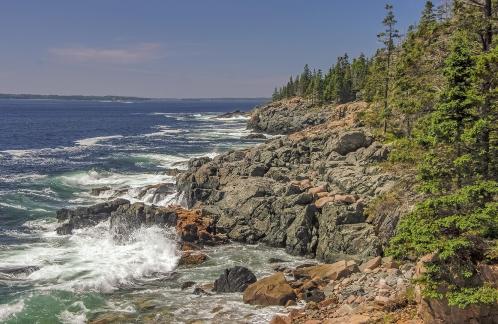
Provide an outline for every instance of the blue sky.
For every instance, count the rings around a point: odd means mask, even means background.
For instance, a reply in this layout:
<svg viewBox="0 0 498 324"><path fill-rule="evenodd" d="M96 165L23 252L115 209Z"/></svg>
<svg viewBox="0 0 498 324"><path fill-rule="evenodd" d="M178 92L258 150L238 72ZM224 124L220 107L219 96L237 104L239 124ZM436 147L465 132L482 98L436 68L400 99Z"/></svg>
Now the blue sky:
<svg viewBox="0 0 498 324"><path fill-rule="evenodd" d="M289 76L301 70L306 62L313 67L325 69L346 51L351 57L361 53L372 54L379 45L375 37L382 28L381 21L384 15L384 0L172 0L88 0L82 1L54 0L17 0L1 2L0 17L0 93L123 95L154 97L248 97L269 96L275 86L287 80ZM405 31L408 25L416 23L424 4L425 0L392 0L401 31Z"/></svg>

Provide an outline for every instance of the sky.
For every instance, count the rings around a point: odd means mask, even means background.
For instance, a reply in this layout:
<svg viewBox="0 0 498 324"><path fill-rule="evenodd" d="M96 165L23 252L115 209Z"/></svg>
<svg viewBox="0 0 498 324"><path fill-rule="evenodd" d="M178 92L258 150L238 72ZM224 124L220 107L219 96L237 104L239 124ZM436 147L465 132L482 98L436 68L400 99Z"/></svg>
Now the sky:
<svg viewBox="0 0 498 324"><path fill-rule="evenodd" d="M22 93L76 95L115 95L165 98L269 97L275 87L287 81L290 75L300 72L306 62L313 68L327 69L341 55L373 54L379 46L376 36L382 29L385 0L110 0L87 0L83 1L53 0L4 0L0 7L0 93ZM392 0L400 31L405 32L408 26L417 22L426 0Z"/></svg>

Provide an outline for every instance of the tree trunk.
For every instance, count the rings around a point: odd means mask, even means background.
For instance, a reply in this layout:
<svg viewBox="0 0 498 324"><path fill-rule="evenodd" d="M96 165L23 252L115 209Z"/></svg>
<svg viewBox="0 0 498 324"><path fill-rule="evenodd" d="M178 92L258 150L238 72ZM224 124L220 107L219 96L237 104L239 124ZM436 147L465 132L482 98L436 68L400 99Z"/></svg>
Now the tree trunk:
<svg viewBox="0 0 498 324"><path fill-rule="evenodd" d="M481 171L484 178L489 179L490 149L490 133L489 126L485 126L479 137L479 143L482 151L481 162ZM489 52L493 41L492 10L492 0L485 0L485 4L483 8L486 27L482 38L482 49L484 53ZM491 104L491 83L488 76L483 81L481 87L482 92L484 95L484 101L480 108L479 115L482 120L489 121L489 117ZM486 66L486 70L490 70L490 66Z"/></svg>

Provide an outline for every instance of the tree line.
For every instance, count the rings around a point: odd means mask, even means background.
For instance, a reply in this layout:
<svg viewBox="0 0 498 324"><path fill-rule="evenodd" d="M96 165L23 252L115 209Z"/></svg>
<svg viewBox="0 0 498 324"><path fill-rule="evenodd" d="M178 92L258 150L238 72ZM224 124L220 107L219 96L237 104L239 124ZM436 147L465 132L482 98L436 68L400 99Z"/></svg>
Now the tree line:
<svg viewBox="0 0 498 324"><path fill-rule="evenodd" d="M351 61L348 55L346 54L338 58L336 63L324 74L320 69L311 71L310 66L306 64L302 73L298 74L295 78L291 77L287 84L274 90L272 97L274 101L298 96L309 99L315 103L330 102L345 103L356 99L360 97L365 84L370 62L363 54Z"/></svg>

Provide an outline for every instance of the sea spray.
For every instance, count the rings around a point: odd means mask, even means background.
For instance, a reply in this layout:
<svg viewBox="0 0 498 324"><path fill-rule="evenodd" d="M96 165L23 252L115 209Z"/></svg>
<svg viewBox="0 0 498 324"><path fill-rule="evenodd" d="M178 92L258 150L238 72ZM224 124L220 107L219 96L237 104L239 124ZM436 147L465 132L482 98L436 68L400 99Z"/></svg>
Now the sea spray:
<svg viewBox="0 0 498 324"><path fill-rule="evenodd" d="M37 244L5 259L0 263L5 264L27 265L26 261L41 268L30 274L27 279L43 285L46 290L56 289L74 291L95 291L107 293L123 287L132 285L136 281L155 274L166 275L174 269L179 258L176 248L175 236L170 229L154 226L141 228L132 233L128 242L119 244L114 240L108 230L109 226L108 222L103 222L97 226L74 231L74 235L64 238L52 237L42 244ZM65 238L67 242L60 242Z"/></svg>

